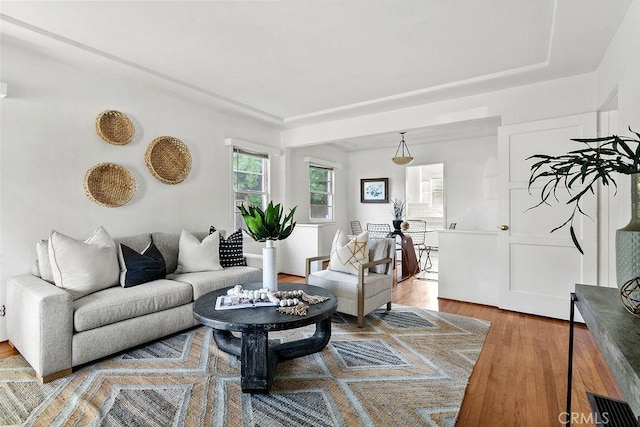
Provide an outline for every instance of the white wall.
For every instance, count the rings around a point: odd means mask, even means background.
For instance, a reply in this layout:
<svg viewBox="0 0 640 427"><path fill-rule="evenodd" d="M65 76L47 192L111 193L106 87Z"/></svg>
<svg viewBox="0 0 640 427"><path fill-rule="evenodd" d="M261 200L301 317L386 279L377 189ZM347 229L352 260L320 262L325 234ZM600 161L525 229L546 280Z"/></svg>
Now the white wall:
<svg viewBox="0 0 640 427"><path fill-rule="evenodd" d="M35 253L35 241L46 238L53 228L75 238L85 238L98 226L103 225L112 236L153 231L208 230L210 225L229 230L232 225L229 148L224 145L224 138L232 137L271 146L280 146L280 129L249 120L229 115L101 73L99 69L82 68L48 59L7 38L2 38L2 81L8 83L9 96L1 101L2 115L0 158L0 305L4 304L4 286L8 277L30 272ZM83 192L83 177L87 169L100 162L120 163L131 171L137 182L137 193L128 204L118 208L102 207L89 200ZM163 184L151 175L144 163L145 150L153 138L168 134L180 139L190 148L193 164L191 172L185 181L176 185ZM95 117L105 109L116 109L128 115L135 123L137 134L133 142L123 146L109 145L97 136L94 126ZM282 198L281 172L283 160L275 157L272 167L273 199ZM0 341L5 339L4 322L0 321Z"/></svg>
<svg viewBox="0 0 640 427"><path fill-rule="evenodd" d="M637 132L640 131L640 55L637 54L640 50L640 1L636 0L632 3L596 72L597 82L597 104L599 108L604 103L613 90L617 88L618 96L618 106L620 117L620 127L621 133L630 126Z"/></svg>
<svg viewBox="0 0 640 427"><path fill-rule="evenodd" d="M495 182L495 173L497 154L497 135L475 139L422 143L408 139L408 144L414 159L412 165L443 163L444 167L446 223L457 222L460 230L495 230L498 224L498 197ZM364 227L367 222L391 224L393 217L391 204L374 204L360 203L360 178L389 178L389 199L405 199L405 176L406 168L392 163L391 158L395 150L387 148L350 153L349 183L350 219L359 219Z"/></svg>
<svg viewBox="0 0 640 427"><path fill-rule="evenodd" d="M596 72L597 82L597 104L599 109L607 102L611 94L617 92L617 113L603 115L600 125L601 135L619 134L623 135L628 134L629 125L635 132L640 132L640 55L640 0L632 3ZM600 192L605 200L600 200L599 223L599 285L617 286L615 275L615 231L629 223L631 210L630 195L630 181L628 177L620 177L617 181L618 187L616 197L614 188Z"/></svg>

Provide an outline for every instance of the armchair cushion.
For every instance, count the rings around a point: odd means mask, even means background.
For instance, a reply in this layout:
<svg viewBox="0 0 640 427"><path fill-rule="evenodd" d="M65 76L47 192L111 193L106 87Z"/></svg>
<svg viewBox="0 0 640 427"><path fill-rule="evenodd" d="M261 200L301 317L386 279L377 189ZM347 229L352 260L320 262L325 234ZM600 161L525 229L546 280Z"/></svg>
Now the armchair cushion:
<svg viewBox="0 0 640 427"><path fill-rule="evenodd" d="M308 279L309 284L323 287L331 292L339 298L345 298L357 301L358 297L358 276L329 270L321 270L311 274ZM392 284L391 279L388 275L382 274L371 273L364 278L364 285L365 299L391 288Z"/></svg>
<svg viewBox="0 0 640 427"><path fill-rule="evenodd" d="M369 239L368 243L369 249L369 261L371 262L383 259L389 257L388 249L388 245L386 239ZM370 268L369 270L376 273L382 274L386 274L389 268L389 264L379 264L375 266Z"/></svg>
<svg viewBox="0 0 640 427"><path fill-rule="evenodd" d="M342 229L338 229L333 240L330 257L329 269L338 272L342 272L354 275L358 274L358 266L369 262L368 232L364 232L350 240L348 239L347 234L342 231ZM365 269L365 275L368 275L368 269Z"/></svg>

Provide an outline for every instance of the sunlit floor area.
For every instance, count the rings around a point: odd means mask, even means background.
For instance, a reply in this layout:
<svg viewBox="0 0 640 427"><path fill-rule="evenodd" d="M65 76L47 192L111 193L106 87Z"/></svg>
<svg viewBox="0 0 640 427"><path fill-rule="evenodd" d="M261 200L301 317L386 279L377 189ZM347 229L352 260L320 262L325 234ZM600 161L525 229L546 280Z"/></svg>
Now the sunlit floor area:
<svg viewBox="0 0 640 427"><path fill-rule="evenodd" d="M432 281L437 283L438 279L438 258L437 251L433 251L427 254L423 254L420 263L421 271L415 275L415 279Z"/></svg>
<svg viewBox="0 0 640 427"><path fill-rule="evenodd" d="M417 274L403 281L397 283L393 290L393 302L405 301L404 304L416 307L424 308L436 311L439 311L438 292L438 258L432 254L430 258L431 262L427 264L425 269L424 255L421 265L423 269Z"/></svg>
<svg viewBox="0 0 640 427"><path fill-rule="evenodd" d="M568 349L568 322L525 314L507 311L495 307L438 298L438 280L417 279L413 276L394 285L392 299L394 304L417 307L471 317L491 322L491 327L469 383L457 421L456 427L495 425L559 425L559 418L565 409L566 387L566 360ZM577 414L589 414L591 410L585 391L624 400L609 368L593 340L587 327L579 326L576 330L574 354L573 403L572 410ZM304 283L304 277L280 275L281 280ZM430 270L437 271L437 254L432 260L433 266ZM437 278L437 273L430 273L431 277Z"/></svg>

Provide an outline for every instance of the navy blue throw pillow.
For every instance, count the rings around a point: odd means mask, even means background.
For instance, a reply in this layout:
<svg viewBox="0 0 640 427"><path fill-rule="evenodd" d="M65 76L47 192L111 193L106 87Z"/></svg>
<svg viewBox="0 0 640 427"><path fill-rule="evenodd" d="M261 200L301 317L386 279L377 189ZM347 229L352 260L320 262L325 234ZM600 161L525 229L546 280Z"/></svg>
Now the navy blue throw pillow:
<svg viewBox="0 0 640 427"><path fill-rule="evenodd" d="M151 281L165 278L166 274L166 265L163 256L152 241L144 250L141 254L127 246L121 243L119 252L121 264L121 269L120 282L123 287L130 287Z"/></svg>
<svg viewBox="0 0 640 427"><path fill-rule="evenodd" d="M246 261L243 254L243 241L242 230L238 229L229 236L226 240L220 235L220 244L219 249L220 263L223 268L234 266L246 266Z"/></svg>

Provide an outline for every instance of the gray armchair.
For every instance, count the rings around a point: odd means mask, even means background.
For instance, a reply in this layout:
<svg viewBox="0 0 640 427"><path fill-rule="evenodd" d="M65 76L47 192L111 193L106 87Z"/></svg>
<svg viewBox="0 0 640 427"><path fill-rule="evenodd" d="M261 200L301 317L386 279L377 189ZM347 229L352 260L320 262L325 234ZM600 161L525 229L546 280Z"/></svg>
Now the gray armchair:
<svg viewBox="0 0 640 427"><path fill-rule="evenodd" d="M381 243L387 245L387 257L377 260L371 260L372 252L368 263L359 265L357 275L327 269L311 272L311 263L330 259L330 255L317 256L306 259L306 282L312 285L323 287L336 295L338 302L337 312L357 316L357 327L364 327L364 316L385 304L387 309L391 311L392 291L396 278L395 238L384 238ZM369 274L365 276L364 271L369 268Z"/></svg>

